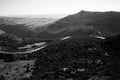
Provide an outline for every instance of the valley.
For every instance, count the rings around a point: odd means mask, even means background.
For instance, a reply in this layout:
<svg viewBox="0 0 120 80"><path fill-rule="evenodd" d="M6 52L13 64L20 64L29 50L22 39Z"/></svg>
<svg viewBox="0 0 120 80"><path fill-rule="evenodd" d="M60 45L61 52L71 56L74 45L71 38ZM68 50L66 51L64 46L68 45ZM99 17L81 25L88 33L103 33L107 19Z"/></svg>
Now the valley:
<svg viewBox="0 0 120 80"><path fill-rule="evenodd" d="M61 18L57 19L49 18L36 18L30 17L32 18L24 17L25 18L17 17L0 17L0 80L119 80L120 78L120 44L120 12L109 11L107 12L96 12L84 11L80 11L80 12Z"/></svg>

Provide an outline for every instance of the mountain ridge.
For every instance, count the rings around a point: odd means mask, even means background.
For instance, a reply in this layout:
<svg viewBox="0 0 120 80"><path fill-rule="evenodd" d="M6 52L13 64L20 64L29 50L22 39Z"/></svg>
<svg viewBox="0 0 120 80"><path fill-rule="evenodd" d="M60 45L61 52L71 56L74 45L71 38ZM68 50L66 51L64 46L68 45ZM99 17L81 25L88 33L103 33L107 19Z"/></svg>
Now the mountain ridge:
<svg viewBox="0 0 120 80"><path fill-rule="evenodd" d="M85 11L81 11L75 14L66 16L66 17L60 19L49 25L44 27L43 31L39 31L38 37L41 36L43 36L39 34L45 33L45 36L49 35L55 37L55 36L59 37L63 36L62 37L73 35L83 35L83 34L87 35L94 34L94 32L98 31L103 34L101 35L104 36L109 37L118 35L120 31L120 17L119 19L120 15L120 12L109 11L107 12L95 12ZM38 30L40 30L43 28L38 28ZM49 36L48 38L50 38Z"/></svg>
<svg viewBox="0 0 120 80"><path fill-rule="evenodd" d="M0 25L0 29L5 31L11 34L14 34L20 37L25 37L29 38L31 37L43 39L52 39L61 38L66 36L79 35L94 35L97 31L101 33L102 35L100 36L108 37L115 36L119 34L120 32L120 12L111 11L105 12L97 12L85 11L81 11L75 14L69 15L65 17L59 19L53 22L46 25L42 25L41 27L35 27L34 29L32 28L28 29L31 25L18 24L16 25ZM34 24L37 25L39 26L39 24ZM14 31L12 29L13 27ZM20 31L21 29L21 33ZM39 20L38 21L39 23Z"/></svg>

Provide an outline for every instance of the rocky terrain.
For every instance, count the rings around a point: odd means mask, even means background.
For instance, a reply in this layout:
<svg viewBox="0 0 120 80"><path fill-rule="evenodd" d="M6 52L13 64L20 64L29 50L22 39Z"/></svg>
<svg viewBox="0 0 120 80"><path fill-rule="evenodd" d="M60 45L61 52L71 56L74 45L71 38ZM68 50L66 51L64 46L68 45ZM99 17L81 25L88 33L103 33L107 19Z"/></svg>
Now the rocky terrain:
<svg viewBox="0 0 120 80"><path fill-rule="evenodd" d="M32 75L31 71L32 73L32 70L35 60L22 60L22 61L8 62L6 62L0 61L0 80L20 80L24 78L28 78Z"/></svg>
<svg viewBox="0 0 120 80"><path fill-rule="evenodd" d="M119 59L120 61L118 54L119 56L119 51L115 53L113 52L116 50L112 49L110 50L112 51L108 51L109 48L107 43L112 42L114 42L114 40L109 41L105 40L103 40L87 36L80 36L82 37L76 36L78 37L72 37L67 39L54 42L40 51L37 51L40 53L36 61L35 66L36 66L34 70L33 75L30 80L119 80L120 78L120 69L119 71L120 64ZM115 41L117 44L116 40Z"/></svg>
<svg viewBox="0 0 120 80"><path fill-rule="evenodd" d="M120 69L119 71L120 63L119 61L120 59L119 51L120 53L119 46L119 41L120 37L118 36L105 39L95 37L87 36L70 36L72 37L61 39L59 39L51 42L45 47L28 55L26 55L27 57L25 58L25 55L19 55L16 59L11 62L9 62L10 60L4 62L2 60L1 65L1 76L3 79L4 80L119 80L120 78ZM13 58L14 60L15 58L15 57L8 55L6 57L10 56L9 57L9 59ZM110 42L111 44L111 45L109 44ZM28 69L28 72L25 71L27 71Z"/></svg>
<svg viewBox="0 0 120 80"><path fill-rule="evenodd" d="M30 28L31 25L37 26L37 24L33 22L28 25L24 21L24 19L20 19L16 18L12 20L10 19L7 24L5 24L2 18L3 23L1 24L0 25L0 80L120 80L120 33L119 23L120 21L120 13L111 11L109 12L97 12L81 11L79 13L62 18L52 23L40 27ZM10 25L14 23L14 22L18 24L15 25ZM22 54L18 54L21 53L22 51Z"/></svg>

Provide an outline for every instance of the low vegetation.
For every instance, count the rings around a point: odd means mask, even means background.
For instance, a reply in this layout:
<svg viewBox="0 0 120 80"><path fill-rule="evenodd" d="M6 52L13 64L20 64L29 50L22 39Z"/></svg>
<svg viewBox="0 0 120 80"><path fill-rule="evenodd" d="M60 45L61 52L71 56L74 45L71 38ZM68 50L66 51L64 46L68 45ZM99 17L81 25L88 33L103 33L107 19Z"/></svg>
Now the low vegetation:
<svg viewBox="0 0 120 80"><path fill-rule="evenodd" d="M38 56L37 60L35 64L36 67L34 69L33 75L30 80L94 80L92 79L99 80L116 80L120 79L118 63L115 62L114 57L111 55L115 55L117 54L107 52L107 51L108 50L104 49L109 47L103 47L106 42L107 41L100 41L102 40L92 38L87 36L87 37L72 38L62 41L57 41L52 43L48 46L40 51L37 52L40 54L37 54ZM119 61L119 58L117 58L118 60L117 62Z"/></svg>
<svg viewBox="0 0 120 80"><path fill-rule="evenodd" d="M88 36L71 36L73 37L63 40L58 40L50 42L46 47L42 49L32 53L22 60L25 60L25 59L28 61L20 61L23 57L21 54L21 59L19 54L19 59L15 59L18 60L13 62L9 62L9 60L6 62L1 62L1 66L0 64L1 70L1 80L3 77L3 80L38 80L94 80L92 79L99 80L119 80L120 78L120 71L119 67L120 67L119 44L120 37L118 36L110 38L108 38L104 40ZM9 67L5 68L6 64ZM8 59L7 57L6 61Z"/></svg>

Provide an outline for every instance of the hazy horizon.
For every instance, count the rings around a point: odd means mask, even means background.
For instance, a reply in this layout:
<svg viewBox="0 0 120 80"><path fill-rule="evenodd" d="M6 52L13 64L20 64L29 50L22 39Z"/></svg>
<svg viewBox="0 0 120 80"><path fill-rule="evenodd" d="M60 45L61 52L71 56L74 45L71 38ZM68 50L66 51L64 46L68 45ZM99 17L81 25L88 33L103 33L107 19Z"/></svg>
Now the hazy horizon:
<svg viewBox="0 0 120 80"><path fill-rule="evenodd" d="M46 15L48 14L44 15L43 14L37 15L39 14L35 15L37 14L33 14L31 15L0 15L0 17L11 17L15 18L13 17L17 18L15 17L20 18L57 18L55 19L59 18L58 19L69 15L67 14L50 14Z"/></svg>
<svg viewBox="0 0 120 80"><path fill-rule="evenodd" d="M18 16L31 15L58 15L65 16L70 14L74 14L82 10L91 11L120 11L120 10L119 6L120 7L119 3L120 1L116 0L117 1L111 0L88 0L90 1L86 0L0 0L0 16L15 16L20 15Z"/></svg>

